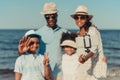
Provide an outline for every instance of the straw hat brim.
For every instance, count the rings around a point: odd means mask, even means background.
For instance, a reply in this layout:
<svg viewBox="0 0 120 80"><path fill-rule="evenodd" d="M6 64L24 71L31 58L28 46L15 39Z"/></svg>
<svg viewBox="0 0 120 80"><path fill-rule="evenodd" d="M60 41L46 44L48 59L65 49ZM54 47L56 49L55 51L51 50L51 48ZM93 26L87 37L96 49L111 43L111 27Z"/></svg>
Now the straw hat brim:
<svg viewBox="0 0 120 80"><path fill-rule="evenodd" d="M61 47L68 46L75 48L77 48L76 43L74 41L68 40L66 40L62 42Z"/></svg>
<svg viewBox="0 0 120 80"><path fill-rule="evenodd" d="M26 32L24 36L27 37L34 37L35 36L40 38L40 34L39 36L34 30L30 30Z"/></svg>
<svg viewBox="0 0 120 80"><path fill-rule="evenodd" d="M75 13L70 15L74 20L74 16L77 15L87 15L89 18L90 21L93 17L93 15L89 14L79 13Z"/></svg>
<svg viewBox="0 0 120 80"><path fill-rule="evenodd" d="M59 12L57 11L42 11L41 14L53 14Z"/></svg>

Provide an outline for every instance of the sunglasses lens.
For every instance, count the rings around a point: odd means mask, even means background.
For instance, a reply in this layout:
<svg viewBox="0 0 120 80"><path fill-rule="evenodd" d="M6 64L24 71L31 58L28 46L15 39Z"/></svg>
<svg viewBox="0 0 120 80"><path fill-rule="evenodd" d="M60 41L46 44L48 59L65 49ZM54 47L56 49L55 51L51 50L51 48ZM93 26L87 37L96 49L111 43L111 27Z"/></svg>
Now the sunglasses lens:
<svg viewBox="0 0 120 80"><path fill-rule="evenodd" d="M50 18L55 19L58 17L55 15L45 15L45 17L48 21Z"/></svg>
<svg viewBox="0 0 120 80"><path fill-rule="evenodd" d="M37 42L31 41L29 45L30 46L35 44L39 44L39 42Z"/></svg>
<svg viewBox="0 0 120 80"><path fill-rule="evenodd" d="M76 20L80 19L83 20L87 18L88 17L81 15L83 16L79 15L75 15L74 18Z"/></svg>
<svg viewBox="0 0 120 80"><path fill-rule="evenodd" d="M56 16L55 15L50 18L55 19L56 19Z"/></svg>
<svg viewBox="0 0 120 80"><path fill-rule="evenodd" d="M30 46L34 44L35 43L31 41L29 45Z"/></svg>
<svg viewBox="0 0 120 80"><path fill-rule="evenodd" d="M78 20L79 17L76 15L74 17L75 20Z"/></svg>
<svg viewBox="0 0 120 80"><path fill-rule="evenodd" d="M85 18L86 20L86 16L81 16L80 19L84 20Z"/></svg>
<svg viewBox="0 0 120 80"><path fill-rule="evenodd" d="M51 18L49 16L45 16L46 20L47 19Z"/></svg>

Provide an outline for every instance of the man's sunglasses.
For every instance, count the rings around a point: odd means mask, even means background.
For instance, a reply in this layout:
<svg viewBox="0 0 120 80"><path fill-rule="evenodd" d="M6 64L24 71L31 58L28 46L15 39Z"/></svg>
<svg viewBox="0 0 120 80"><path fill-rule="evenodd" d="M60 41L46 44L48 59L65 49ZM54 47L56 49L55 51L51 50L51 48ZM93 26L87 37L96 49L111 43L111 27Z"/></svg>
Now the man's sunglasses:
<svg viewBox="0 0 120 80"><path fill-rule="evenodd" d="M81 19L79 20L83 20L87 19L87 16L86 15L75 15L73 18L76 20Z"/></svg>
<svg viewBox="0 0 120 80"><path fill-rule="evenodd" d="M45 15L45 19L47 20L51 19L49 18L56 19L57 17L57 15L55 14L51 14L53 15Z"/></svg>

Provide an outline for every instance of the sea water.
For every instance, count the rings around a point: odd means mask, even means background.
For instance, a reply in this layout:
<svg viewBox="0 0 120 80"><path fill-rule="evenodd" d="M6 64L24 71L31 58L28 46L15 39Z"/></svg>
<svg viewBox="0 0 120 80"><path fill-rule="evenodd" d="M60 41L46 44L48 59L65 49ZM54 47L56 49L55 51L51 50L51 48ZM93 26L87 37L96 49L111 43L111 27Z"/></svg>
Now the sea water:
<svg viewBox="0 0 120 80"><path fill-rule="evenodd" d="M28 30L0 30L0 75L9 70L9 71L13 71L15 63L15 61L18 56L18 51L17 53L18 47L18 45L19 41L25 33ZM107 57L108 61L108 74L106 75L111 76L120 76L120 30L100 30L102 41L103 45L104 53ZM69 31L75 32L78 30L71 30Z"/></svg>

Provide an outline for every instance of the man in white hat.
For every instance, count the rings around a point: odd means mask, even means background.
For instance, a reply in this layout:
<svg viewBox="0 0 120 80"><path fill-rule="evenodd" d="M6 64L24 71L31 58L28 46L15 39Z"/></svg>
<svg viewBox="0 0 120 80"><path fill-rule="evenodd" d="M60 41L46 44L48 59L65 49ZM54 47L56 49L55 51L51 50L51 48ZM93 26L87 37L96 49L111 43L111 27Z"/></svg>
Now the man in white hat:
<svg viewBox="0 0 120 80"><path fill-rule="evenodd" d="M43 8L43 11L40 13L43 14L46 20L47 24L41 28L37 30L37 32L40 36L41 35L43 42L44 44L45 42L45 46L46 46L44 50L46 51L44 52L48 52L49 55L48 55L50 59L50 63L51 71L53 72L51 72L53 80L62 80L62 76L61 63L61 57L62 57L60 45L60 39L63 32L67 32L65 31L67 30L63 29L57 25L57 21L58 13L57 15L58 11L56 7L56 4L52 2L48 3L46 3Z"/></svg>
<svg viewBox="0 0 120 80"><path fill-rule="evenodd" d="M36 33L40 35L42 40L41 42L40 40L41 47L39 51L40 51L40 53L44 54L44 52L47 52L49 57L50 61L51 72L52 80L62 80L62 76L61 63L62 54L60 46L60 39L62 35L63 32L67 32L65 31L67 30L63 29L57 25L57 21L58 13L57 15L58 11L56 7L56 4L52 2L48 3L45 3L44 8L43 6L43 11L40 13L43 14L46 20L47 24L36 31Z"/></svg>

